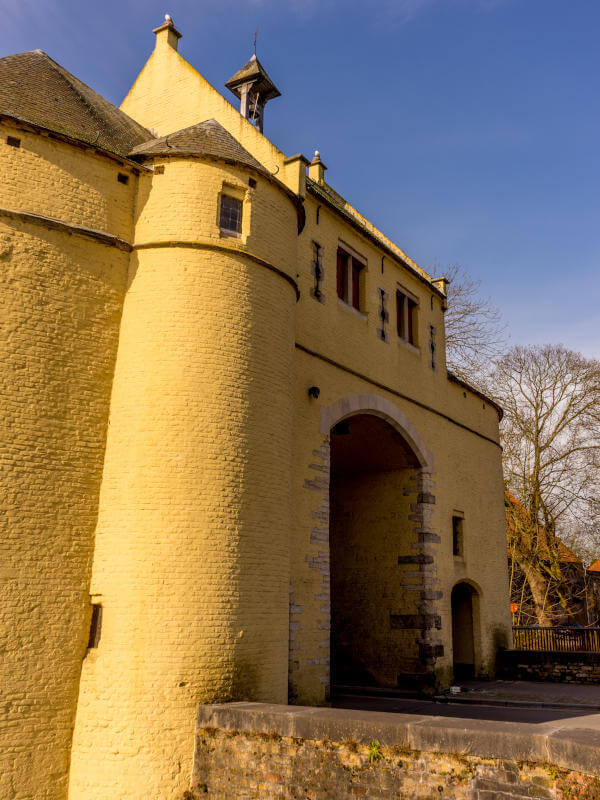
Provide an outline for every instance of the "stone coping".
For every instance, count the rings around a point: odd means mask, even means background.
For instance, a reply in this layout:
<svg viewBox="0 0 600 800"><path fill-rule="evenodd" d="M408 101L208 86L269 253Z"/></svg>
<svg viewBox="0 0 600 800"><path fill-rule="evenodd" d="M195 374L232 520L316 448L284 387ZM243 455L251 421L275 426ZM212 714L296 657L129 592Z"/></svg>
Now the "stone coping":
<svg viewBox="0 0 600 800"><path fill-rule="evenodd" d="M291 706L246 702L234 702L225 704L199 706L198 728L215 728L231 732L280 736L306 740L368 743L376 739L383 747L397 747L404 750L508 760L554 765L558 768L600 777L600 716L597 721L598 727L567 727L559 721L538 724L466 719L315 707Z"/></svg>

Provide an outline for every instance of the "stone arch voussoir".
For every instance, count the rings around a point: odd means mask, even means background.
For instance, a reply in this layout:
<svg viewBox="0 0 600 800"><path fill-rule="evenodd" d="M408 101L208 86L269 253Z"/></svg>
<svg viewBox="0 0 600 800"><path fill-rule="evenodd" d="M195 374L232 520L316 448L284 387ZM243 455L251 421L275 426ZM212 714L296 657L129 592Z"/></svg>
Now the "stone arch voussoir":
<svg viewBox="0 0 600 800"><path fill-rule="evenodd" d="M417 429L405 413L390 401L384 397L374 394L365 394L359 393L346 396L325 407L321 408L320 428L322 433L328 434L333 426L344 419L359 414L371 414L384 420L400 433L412 449L424 473L433 473L433 455L427 448L423 439Z"/></svg>

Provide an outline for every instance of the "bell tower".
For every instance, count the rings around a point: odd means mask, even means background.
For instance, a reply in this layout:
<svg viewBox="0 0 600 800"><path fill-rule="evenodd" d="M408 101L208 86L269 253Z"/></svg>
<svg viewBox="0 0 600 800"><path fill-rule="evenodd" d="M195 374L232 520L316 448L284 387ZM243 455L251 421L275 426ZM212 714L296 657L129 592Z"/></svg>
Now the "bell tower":
<svg viewBox="0 0 600 800"><path fill-rule="evenodd" d="M281 94L270 78L254 53L249 61L226 82L225 86L240 99L240 113L255 125L261 133L263 132L264 110L265 105L269 100L280 96Z"/></svg>

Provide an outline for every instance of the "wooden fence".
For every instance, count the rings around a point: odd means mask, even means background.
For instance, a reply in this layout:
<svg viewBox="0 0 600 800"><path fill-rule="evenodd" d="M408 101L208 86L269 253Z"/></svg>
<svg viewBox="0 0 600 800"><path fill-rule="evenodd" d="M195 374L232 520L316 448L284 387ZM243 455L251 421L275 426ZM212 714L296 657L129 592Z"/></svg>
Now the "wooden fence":
<svg viewBox="0 0 600 800"><path fill-rule="evenodd" d="M513 631L513 646L515 650L567 652L600 652L600 627L588 628L563 628L514 626Z"/></svg>

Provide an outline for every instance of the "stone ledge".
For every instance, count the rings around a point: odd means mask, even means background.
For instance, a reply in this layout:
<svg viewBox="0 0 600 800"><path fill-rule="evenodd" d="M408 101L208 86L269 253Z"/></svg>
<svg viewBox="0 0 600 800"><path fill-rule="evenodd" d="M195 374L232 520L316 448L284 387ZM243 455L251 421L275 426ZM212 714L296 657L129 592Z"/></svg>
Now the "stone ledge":
<svg viewBox="0 0 600 800"><path fill-rule="evenodd" d="M560 722L536 724L463 719L327 708L276 705L245 702L199 706L198 727L285 737L314 741L354 741L365 744L377 740L382 746L440 754L472 756L538 764L551 764L561 769L600 777L600 729L566 728Z"/></svg>

